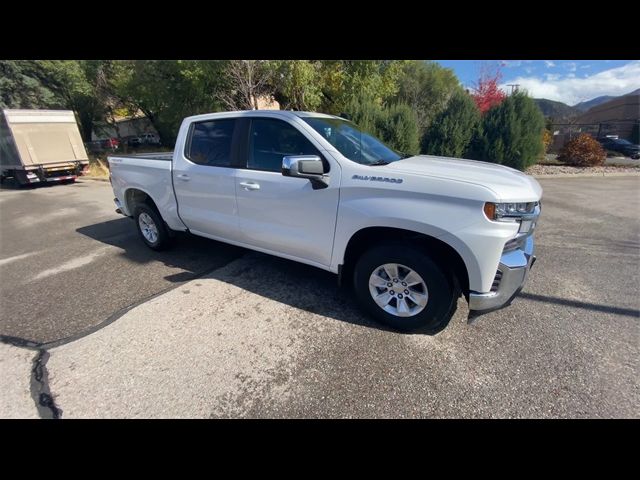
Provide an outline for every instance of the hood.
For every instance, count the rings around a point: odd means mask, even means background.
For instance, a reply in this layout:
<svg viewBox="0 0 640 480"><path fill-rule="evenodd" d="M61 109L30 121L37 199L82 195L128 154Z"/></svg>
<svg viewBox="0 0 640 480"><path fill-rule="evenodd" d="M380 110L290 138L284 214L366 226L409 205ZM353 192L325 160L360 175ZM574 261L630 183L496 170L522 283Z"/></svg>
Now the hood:
<svg viewBox="0 0 640 480"><path fill-rule="evenodd" d="M495 202L515 202L536 201L540 199L542 194L542 189L537 181L532 177L512 168L501 165L479 161L436 156L420 155L393 162L383 168L390 173L405 174L438 178L480 185L492 191L496 196Z"/></svg>

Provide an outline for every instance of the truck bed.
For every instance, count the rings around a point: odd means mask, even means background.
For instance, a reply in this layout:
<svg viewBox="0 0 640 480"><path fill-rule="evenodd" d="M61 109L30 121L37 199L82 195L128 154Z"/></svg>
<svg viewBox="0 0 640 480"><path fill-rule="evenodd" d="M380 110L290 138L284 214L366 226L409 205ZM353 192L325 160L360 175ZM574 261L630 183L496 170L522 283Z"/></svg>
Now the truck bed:
<svg viewBox="0 0 640 480"><path fill-rule="evenodd" d="M172 152L160 152L132 155L116 155L108 156L111 182L117 197L123 200L122 211L125 215L131 216L134 212L129 210L129 206L126 200L133 194L142 192L154 199L159 210L162 214L169 227L175 230L182 230L186 228L179 218L177 211L177 204L174 194L172 179Z"/></svg>

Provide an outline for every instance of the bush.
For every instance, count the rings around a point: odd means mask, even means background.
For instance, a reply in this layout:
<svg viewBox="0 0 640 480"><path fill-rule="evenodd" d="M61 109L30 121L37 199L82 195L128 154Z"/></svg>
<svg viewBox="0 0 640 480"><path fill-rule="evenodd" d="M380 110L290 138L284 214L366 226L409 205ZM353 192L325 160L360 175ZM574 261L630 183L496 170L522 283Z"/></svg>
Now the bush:
<svg viewBox="0 0 640 480"><path fill-rule="evenodd" d="M570 140L562 149L557 159L572 166L595 166L602 165L606 158L606 153L600 143L587 134L584 133Z"/></svg>
<svg viewBox="0 0 640 480"><path fill-rule="evenodd" d="M433 155L438 155L452 157L461 157L466 153L472 139L480 125L480 113L471 96L464 92L456 92L449 101L445 110L437 115L426 132L422 140L422 152Z"/></svg>
<svg viewBox="0 0 640 480"><path fill-rule="evenodd" d="M517 92L506 98L500 105L492 107L483 117L481 132L473 142L474 157L481 160L505 165L523 171L536 162L542 154L544 148L542 138L544 127L544 118L540 110L532 99L522 92Z"/></svg>

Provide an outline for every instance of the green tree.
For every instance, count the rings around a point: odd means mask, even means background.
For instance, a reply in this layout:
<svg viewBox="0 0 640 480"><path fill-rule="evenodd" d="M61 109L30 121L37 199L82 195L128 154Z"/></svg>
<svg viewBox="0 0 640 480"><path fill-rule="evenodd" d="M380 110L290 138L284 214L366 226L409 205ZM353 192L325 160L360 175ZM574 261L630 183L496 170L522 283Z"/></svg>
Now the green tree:
<svg viewBox="0 0 640 480"><path fill-rule="evenodd" d="M139 110L143 112L157 130L163 145L172 146L175 142L179 127L184 117L196 114L218 111L224 109L220 100L220 93L225 86L225 70L227 61L139 60L139 61L119 61L117 77L114 81L115 93L119 99L134 111Z"/></svg>
<svg viewBox="0 0 640 480"><path fill-rule="evenodd" d="M33 71L38 68L34 61L6 60L0 60L0 108L19 109L60 108L64 108L65 104L64 100L57 95L38 77L33 74Z"/></svg>
<svg viewBox="0 0 640 480"><path fill-rule="evenodd" d="M419 137L416 117L411 108L405 104L395 104L387 106L381 106L371 99L363 96L355 96L349 103L346 108L351 120L366 132L380 139L390 147L400 152L411 155L419 153Z"/></svg>
<svg viewBox="0 0 640 480"><path fill-rule="evenodd" d="M454 157L463 157L467 151L472 139L476 133L480 124L480 114L472 98L465 91L455 91L445 110L439 113L434 119L422 139L422 151L427 154Z"/></svg>
<svg viewBox="0 0 640 480"><path fill-rule="evenodd" d="M412 155L418 154L420 149L420 145L418 128L416 116L413 110L407 104L394 104L384 109L382 135L382 139L392 148L405 154Z"/></svg>
<svg viewBox="0 0 640 480"><path fill-rule="evenodd" d="M269 67L273 72L272 80L275 99L278 101L282 109L302 111L314 111L319 107L322 100L322 94L320 82L320 66L318 62L303 60L283 60L269 62Z"/></svg>
<svg viewBox="0 0 640 480"><path fill-rule="evenodd" d="M351 121L352 121L366 132L376 137L382 138L385 121L385 113L382 107L370 98L363 95L353 96L346 106L344 113L348 114Z"/></svg>
<svg viewBox="0 0 640 480"><path fill-rule="evenodd" d="M325 61L319 62L319 77L322 93L321 110L326 113L339 114L345 111L346 107L356 98L365 98L380 105L395 95L398 89L398 80L402 72L402 68L406 61L372 60L352 60L348 61Z"/></svg>
<svg viewBox="0 0 640 480"><path fill-rule="evenodd" d="M423 61L412 61L404 63L397 82L398 88L395 101L405 103L416 113L420 136L423 136L435 117L445 109L450 99L456 92L460 93L464 92L453 70L441 67L438 63Z"/></svg>
<svg viewBox="0 0 640 480"><path fill-rule="evenodd" d="M484 116L482 122L482 133L478 136L476 144L476 154L479 159L509 166L523 171L537 161L543 152L542 134L545 124L543 115L532 99L523 92L517 92L506 98L500 105L492 107Z"/></svg>

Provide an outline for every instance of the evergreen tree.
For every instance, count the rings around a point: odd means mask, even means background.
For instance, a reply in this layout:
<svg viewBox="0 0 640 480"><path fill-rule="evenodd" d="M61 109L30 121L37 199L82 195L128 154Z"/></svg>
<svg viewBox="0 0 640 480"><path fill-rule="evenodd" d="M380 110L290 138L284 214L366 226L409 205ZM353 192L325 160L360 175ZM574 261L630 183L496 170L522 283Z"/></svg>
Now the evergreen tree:
<svg viewBox="0 0 640 480"><path fill-rule="evenodd" d="M543 153L542 133L545 125L543 115L532 99L522 92L517 92L507 98L500 104L491 108L484 116L482 122L482 131L477 138L475 145L476 154L478 159L505 165L523 171L537 161Z"/></svg>
<svg viewBox="0 0 640 480"><path fill-rule="evenodd" d="M382 131L382 138L387 145L401 153L409 155L414 155L419 153L420 147L418 126L415 112L407 104L394 104L384 109L384 121Z"/></svg>
<svg viewBox="0 0 640 480"><path fill-rule="evenodd" d="M466 92L456 92L448 103L446 110L437 115L422 140L422 151L427 154L454 157L461 157L465 155L472 139L478 130L480 122L480 113L473 100Z"/></svg>
<svg viewBox="0 0 640 480"><path fill-rule="evenodd" d="M419 136L416 116L414 112L408 105L401 103L391 105L387 107L380 107L375 100L364 95L360 95L351 100L347 106L347 113L352 121L362 130L381 140L391 148L406 154L412 155L419 153Z"/></svg>

